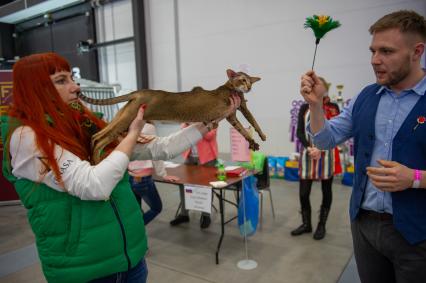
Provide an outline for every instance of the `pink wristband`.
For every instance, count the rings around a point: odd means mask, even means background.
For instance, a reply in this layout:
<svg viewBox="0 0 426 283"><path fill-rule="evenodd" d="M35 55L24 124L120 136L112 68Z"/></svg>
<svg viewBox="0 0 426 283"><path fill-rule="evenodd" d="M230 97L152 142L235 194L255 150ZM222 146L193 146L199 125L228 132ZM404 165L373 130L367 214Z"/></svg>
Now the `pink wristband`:
<svg viewBox="0 0 426 283"><path fill-rule="evenodd" d="M414 180L421 180L422 176L421 171L417 169L415 169L414 172Z"/></svg>
<svg viewBox="0 0 426 283"><path fill-rule="evenodd" d="M422 174L420 170L416 169L414 171L414 180L412 186L414 188L419 188L420 186L420 182L422 178Z"/></svg>

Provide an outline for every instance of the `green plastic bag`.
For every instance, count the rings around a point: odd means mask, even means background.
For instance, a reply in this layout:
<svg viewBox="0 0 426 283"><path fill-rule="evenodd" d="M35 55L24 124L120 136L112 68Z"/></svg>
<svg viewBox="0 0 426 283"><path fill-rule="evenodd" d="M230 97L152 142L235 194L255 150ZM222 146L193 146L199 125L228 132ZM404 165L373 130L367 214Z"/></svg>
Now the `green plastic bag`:
<svg viewBox="0 0 426 283"><path fill-rule="evenodd" d="M254 165L254 169L259 172L261 172L263 169L264 164L266 156L263 153L259 152L252 152L252 160Z"/></svg>

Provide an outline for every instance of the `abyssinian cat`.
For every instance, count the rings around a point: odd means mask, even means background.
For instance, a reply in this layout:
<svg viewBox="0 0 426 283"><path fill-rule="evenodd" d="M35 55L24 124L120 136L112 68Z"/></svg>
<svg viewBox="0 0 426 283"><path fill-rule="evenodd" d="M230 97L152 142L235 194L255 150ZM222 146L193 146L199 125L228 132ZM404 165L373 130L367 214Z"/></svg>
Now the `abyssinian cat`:
<svg viewBox="0 0 426 283"><path fill-rule="evenodd" d="M213 90L206 90L201 87L194 87L191 91L185 92L168 92L160 90L154 90L148 89L133 92L129 94L113 98L100 100L89 98L80 93L79 98L87 103L99 105L110 105L122 102L129 101L126 105L118 111L112 120L107 126L92 137L92 159L95 164L101 161L100 153L107 145L113 141L120 135L127 131L130 124L136 116L136 115L141 104L148 104L144 114L144 119L148 120L188 122L203 122L207 123L220 118L229 107L231 94L236 94L240 96L241 100L241 104L239 108L243 115L254 128L264 142L267 138L260 128L250 111L248 110L244 94L251 90L252 84L261 79L257 77L252 77L242 72L238 72L228 69L227 71L228 81L224 84ZM244 136L249 143L249 149L258 150L259 146L253 139L238 120L235 112L225 118L229 123Z"/></svg>

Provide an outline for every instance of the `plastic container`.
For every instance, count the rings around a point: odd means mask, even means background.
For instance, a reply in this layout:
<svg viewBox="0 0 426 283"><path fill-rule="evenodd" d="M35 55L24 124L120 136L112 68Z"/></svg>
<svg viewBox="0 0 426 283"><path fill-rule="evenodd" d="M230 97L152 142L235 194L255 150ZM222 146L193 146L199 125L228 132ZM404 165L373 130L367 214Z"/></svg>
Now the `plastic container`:
<svg viewBox="0 0 426 283"><path fill-rule="evenodd" d="M217 172L217 177L219 181L226 181L227 178L225 168L223 164L221 162L219 165L218 163Z"/></svg>

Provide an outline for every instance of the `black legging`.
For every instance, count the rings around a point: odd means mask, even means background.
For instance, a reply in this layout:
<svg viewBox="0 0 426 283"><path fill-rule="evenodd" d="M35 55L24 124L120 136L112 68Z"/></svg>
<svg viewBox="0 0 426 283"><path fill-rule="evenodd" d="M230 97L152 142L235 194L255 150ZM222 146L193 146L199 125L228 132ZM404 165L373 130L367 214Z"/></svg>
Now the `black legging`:
<svg viewBox="0 0 426 283"><path fill-rule="evenodd" d="M299 194L301 206L302 210L311 210L310 199L310 194L313 180L305 179L301 179L299 182ZM321 180L322 198L322 207L326 208L330 208L331 207L332 199L332 185L333 177L329 178L331 179Z"/></svg>

